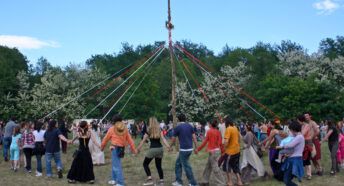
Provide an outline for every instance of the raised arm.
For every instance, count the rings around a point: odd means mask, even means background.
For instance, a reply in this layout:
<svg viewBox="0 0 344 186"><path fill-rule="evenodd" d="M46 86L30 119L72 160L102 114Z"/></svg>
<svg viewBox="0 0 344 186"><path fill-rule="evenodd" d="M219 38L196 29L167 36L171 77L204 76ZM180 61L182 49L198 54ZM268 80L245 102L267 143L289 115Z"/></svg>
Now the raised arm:
<svg viewBox="0 0 344 186"><path fill-rule="evenodd" d="M126 133L126 138L130 146L133 151L133 152L137 153L137 150L135 149L135 145L131 137L131 134L130 136L128 129Z"/></svg>
<svg viewBox="0 0 344 186"><path fill-rule="evenodd" d="M195 134L192 134L192 136L194 144L195 148L194 146L195 150L194 151L196 155L198 153L197 144L197 138Z"/></svg>
<svg viewBox="0 0 344 186"><path fill-rule="evenodd" d="M110 139L113 132L113 128L109 128L106 134L101 143L101 151L105 150L104 149L104 148Z"/></svg>
<svg viewBox="0 0 344 186"><path fill-rule="evenodd" d="M207 135L205 139L201 145L198 149L198 151L201 151L208 142L209 138L209 135Z"/></svg>
<svg viewBox="0 0 344 186"><path fill-rule="evenodd" d="M290 148L294 147L298 144L301 143L299 142L305 139L301 136L303 135L297 135L292 141L285 145L284 144L284 148Z"/></svg>
<svg viewBox="0 0 344 186"><path fill-rule="evenodd" d="M139 153L141 148L142 148L143 144L145 143L149 136L147 135L149 134L144 134L144 136L139 145L137 148L138 153Z"/></svg>
<svg viewBox="0 0 344 186"><path fill-rule="evenodd" d="M71 141L67 139L61 134L57 137L59 137L59 139L69 144L71 143Z"/></svg>
<svg viewBox="0 0 344 186"><path fill-rule="evenodd" d="M23 146L21 146L20 139L19 137L17 140L16 138L16 142L19 149L22 150L23 148ZM23 141L23 140L22 139L22 141Z"/></svg>
<svg viewBox="0 0 344 186"><path fill-rule="evenodd" d="M162 131L160 134L160 137L163 141L167 148L169 148L170 147L167 140L166 139L163 135Z"/></svg>
<svg viewBox="0 0 344 186"><path fill-rule="evenodd" d="M329 138L329 136L333 133L333 129L330 129L326 135L320 142L321 143L322 143Z"/></svg>
<svg viewBox="0 0 344 186"><path fill-rule="evenodd" d="M272 130L269 137L264 140L258 144L262 144L272 140L274 136L278 133L278 130Z"/></svg>
<svg viewBox="0 0 344 186"><path fill-rule="evenodd" d="M78 137L79 139L79 133L80 132L76 133L77 134L73 137L72 142L73 143Z"/></svg>
<svg viewBox="0 0 344 186"><path fill-rule="evenodd" d="M101 148L100 144L99 144L91 132L89 133L90 137L90 138L95 145L99 148Z"/></svg>

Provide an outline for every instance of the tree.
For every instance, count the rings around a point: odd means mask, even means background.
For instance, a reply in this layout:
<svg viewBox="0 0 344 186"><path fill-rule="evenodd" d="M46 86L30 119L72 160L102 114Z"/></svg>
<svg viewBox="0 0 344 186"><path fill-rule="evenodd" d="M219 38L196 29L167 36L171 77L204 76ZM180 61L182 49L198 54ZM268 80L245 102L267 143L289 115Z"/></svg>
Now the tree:
<svg viewBox="0 0 344 186"><path fill-rule="evenodd" d="M276 47L279 54L279 55L283 55L290 52L294 52L299 53L304 52L304 48L301 45L291 41L292 40L282 40L280 45L277 45Z"/></svg>
<svg viewBox="0 0 344 186"><path fill-rule="evenodd" d="M12 49L4 46L0 46L0 97L7 95L10 93L13 95L16 95L19 88L19 83L17 77L16 79L17 74L21 71L28 71L28 62L25 56L18 51L18 49L14 48Z"/></svg>
<svg viewBox="0 0 344 186"><path fill-rule="evenodd" d="M343 99L342 95L336 87L327 82L320 82L315 80L315 76L311 76L304 79L297 77L289 78L291 77L269 74L264 81L260 83L260 90L257 91L257 98L270 109L286 120L293 119L299 114L305 111L310 111L315 121L319 121L321 119L325 119L328 117L332 117L337 120L341 118L340 114L344 111Z"/></svg>
<svg viewBox="0 0 344 186"><path fill-rule="evenodd" d="M31 104L31 93L29 81L29 74L26 72L22 71L18 73L17 78L19 82L20 90L19 88L18 94L14 99L16 107L15 112L17 116L22 118L23 119L34 119L30 117L32 116Z"/></svg>
<svg viewBox="0 0 344 186"><path fill-rule="evenodd" d="M302 52L289 52L279 57L280 63L279 68L283 74L289 77L299 77L305 79L315 74L315 80L320 81L332 82L332 84L336 85L339 90L344 90L343 84L344 84L344 56L339 56L335 59L331 60L331 59L323 56L319 56L315 55L309 56Z"/></svg>
<svg viewBox="0 0 344 186"><path fill-rule="evenodd" d="M59 68L51 69L46 72L41 79L41 84L37 84L33 87L32 94L32 111L34 118L40 118L44 116L53 111L62 105L72 100L83 92L102 80L105 79L105 74L101 73L97 70L87 69L83 69L78 66L71 65L67 67L65 71ZM84 114L87 102L83 97L78 100L72 102L68 105L60 110L60 112L68 113L68 117L73 118L81 118Z"/></svg>
<svg viewBox="0 0 344 186"><path fill-rule="evenodd" d="M35 70L36 73L42 76L44 75L46 71L48 71L51 67L52 69L52 66L48 60L42 56L42 57L39 58L36 65Z"/></svg>
<svg viewBox="0 0 344 186"><path fill-rule="evenodd" d="M337 36L336 39L328 38L325 39L320 42L320 44L319 48L324 55L332 60L338 57L339 56L344 56L344 36Z"/></svg>

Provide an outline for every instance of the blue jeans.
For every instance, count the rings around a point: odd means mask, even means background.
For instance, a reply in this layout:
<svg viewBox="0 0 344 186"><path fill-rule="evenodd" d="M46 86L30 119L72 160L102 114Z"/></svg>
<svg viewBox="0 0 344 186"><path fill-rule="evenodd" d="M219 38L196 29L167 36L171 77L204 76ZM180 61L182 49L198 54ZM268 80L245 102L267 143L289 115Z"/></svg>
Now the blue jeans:
<svg viewBox="0 0 344 186"><path fill-rule="evenodd" d="M190 154L191 156L192 151L180 151L179 155L176 161L175 166L176 181L180 184L183 184L182 177L182 169L184 166L184 170L186 174L189 184L193 185L197 185L196 181L195 181L192 169L189 162Z"/></svg>
<svg viewBox="0 0 344 186"><path fill-rule="evenodd" d="M3 153L4 159L5 157L8 158L8 151L9 151L12 139L12 137L7 137L5 138L4 139Z"/></svg>
<svg viewBox="0 0 344 186"><path fill-rule="evenodd" d="M112 149L111 151L112 155L112 165L111 180L115 180L118 184L123 185L124 185L124 181L122 175L121 159L120 158L117 154L117 153L116 149Z"/></svg>
<svg viewBox="0 0 344 186"><path fill-rule="evenodd" d="M62 170L62 164L60 156L60 152L58 152L50 153L46 152L45 157L46 168L47 174L48 177L52 177L52 173L51 162L53 158L56 164L57 169Z"/></svg>
<svg viewBox="0 0 344 186"><path fill-rule="evenodd" d="M292 183L292 179L295 177L292 175L292 167L294 166L289 166L289 168L284 172L283 181L286 185L287 186L297 186L297 183L296 185L293 181Z"/></svg>
<svg viewBox="0 0 344 186"><path fill-rule="evenodd" d="M43 173L42 172L42 162L41 161L42 155L36 155L37 165L37 172Z"/></svg>

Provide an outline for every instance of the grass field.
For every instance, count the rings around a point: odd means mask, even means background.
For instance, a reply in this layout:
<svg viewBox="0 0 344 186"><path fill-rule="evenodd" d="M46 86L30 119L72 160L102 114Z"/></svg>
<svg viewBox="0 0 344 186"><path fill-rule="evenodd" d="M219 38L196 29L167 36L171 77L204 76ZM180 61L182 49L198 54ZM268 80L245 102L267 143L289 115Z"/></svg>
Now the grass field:
<svg viewBox="0 0 344 186"><path fill-rule="evenodd" d="M24 168L20 168L17 172L10 171L10 162L4 162L2 155L0 158L0 185L12 186L29 185L45 186L48 185L57 186L68 185L66 175L69 169L73 159L72 154L77 147L77 145L69 145L67 154L62 154L62 161L64 177L63 179L57 179L56 168L55 163L52 163L54 171L52 179L46 178L44 160L43 165L44 173L42 177L35 177L36 163L35 156L32 160L32 165L33 173L27 173ZM141 151L141 154L137 155L129 155L126 148L126 154L122 161L123 175L125 183L128 186L142 185L146 178L146 176L142 165L145 154L148 148L148 144L146 144ZM298 185L311 186L322 186L326 185L333 186L344 186L344 170L338 173L334 176L330 176L329 172L331 164L327 145L326 143L322 145L322 164L325 170L325 174L322 176L313 176L313 179L309 181L305 179ZM107 147L105 153L106 165L93 167L96 179L95 181L95 185L107 185L108 180L110 179L111 167L111 154ZM168 153L166 148L163 161L163 166L165 181L165 185L170 185L175 180L174 165L176 158L178 154L175 152ZM203 151L197 155L193 154L190 159L194 174L196 180L200 180L208 155ZM251 180L251 185L255 185L259 186L266 185L273 186L284 185L283 183L277 181L272 178L264 182L254 176ZM152 172L153 180L158 181L158 175L153 160L150 166ZM271 170L268 163L268 153L266 152L263 158L263 162L271 176ZM183 178L185 186L187 181L184 173ZM138 139L134 141L138 145ZM78 185L85 185L83 184L75 184Z"/></svg>

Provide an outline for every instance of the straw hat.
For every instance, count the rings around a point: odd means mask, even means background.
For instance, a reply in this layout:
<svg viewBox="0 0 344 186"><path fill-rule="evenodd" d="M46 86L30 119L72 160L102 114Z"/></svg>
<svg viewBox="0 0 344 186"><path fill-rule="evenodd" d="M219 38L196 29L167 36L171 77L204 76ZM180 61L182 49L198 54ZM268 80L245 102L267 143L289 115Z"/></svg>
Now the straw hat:
<svg viewBox="0 0 344 186"><path fill-rule="evenodd" d="M114 127L115 129L114 128L115 132L119 135L123 135L126 131L126 127L127 128L124 123L120 121L119 123L119 121L115 123Z"/></svg>

